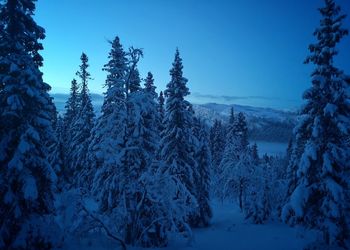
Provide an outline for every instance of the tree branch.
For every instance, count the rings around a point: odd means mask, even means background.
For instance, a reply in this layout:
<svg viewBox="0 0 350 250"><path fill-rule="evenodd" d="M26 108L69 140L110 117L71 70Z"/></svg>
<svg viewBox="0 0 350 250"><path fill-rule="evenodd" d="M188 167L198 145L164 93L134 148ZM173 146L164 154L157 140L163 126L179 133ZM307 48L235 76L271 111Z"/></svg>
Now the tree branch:
<svg viewBox="0 0 350 250"><path fill-rule="evenodd" d="M82 207L83 211L87 213L87 215L97 222L98 222L101 227L102 228L103 228L107 235L108 236L113 239L119 242L123 250L127 250L127 249L126 245L124 241L118 237L112 234L108 228L99 218L88 211L84 205L82 205Z"/></svg>

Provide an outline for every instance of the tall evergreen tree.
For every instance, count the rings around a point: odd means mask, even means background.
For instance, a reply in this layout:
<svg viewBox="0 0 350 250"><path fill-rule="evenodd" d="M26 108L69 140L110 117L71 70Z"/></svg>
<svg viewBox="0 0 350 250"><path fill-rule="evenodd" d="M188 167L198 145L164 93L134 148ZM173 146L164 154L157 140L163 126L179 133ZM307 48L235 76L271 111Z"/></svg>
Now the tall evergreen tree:
<svg viewBox="0 0 350 250"><path fill-rule="evenodd" d="M121 187L120 186L122 166L125 151L123 147L125 143L127 111L126 106L126 99L125 79L128 71L126 54L120 42L119 37L116 37L111 43L112 48L108 56L109 62L104 66L104 70L108 73L105 86L107 87L101 111L101 115L97 120L96 124L92 131L92 135L89 143L87 167L85 174L85 178L92 187L94 193L100 201L100 208L102 213L110 215L114 219L113 214L120 200Z"/></svg>
<svg viewBox="0 0 350 250"><path fill-rule="evenodd" d="M260 160L258 152L258 147L256 143L255 142L251 148L252 157L254 164L254 165L258 165Z"/></svg>
<svg viewBox="0 0 350 250"><path fill-rule="evenodd" d="M189 193L192 194L192 198L187 201L188 203L183 205L189 213L191 209L196 201L193 195L195 194L194 180L194 176L198 176L196 168L196 162L194 157L192 128L193 118L192 112L189 109L190 103L184 99L189 94L189 90L186 85L187 79L183 77L183 67L181 58L178 50L176 50L175 57L173 64L173 68L170 70L171 80L167 85L165 93L167 97L166 102L166 112L164 120L165 124L165 128L163 132L163 136L161 142L161 155L162 159L166 165L167 171L184 185Z"/></svg>
<svg viewBox="0 0 350 250"><path fill-rule="evenodd" d="M245 115L241 112L239 112L237 118L235 126L235 130L236 136L239 141L240 147L241 145L240 151L245 152L247 151L249 143L248 140L248 129L246 120Z"/></svg>
<svg viewBox="0 0 350 250"><path fill-rule="evenodd" d="M159 124L158 126L161 134L164 129L164 124L165 110L164 105L165 101L163 93L163 91L160 91L158 99L158 106L159 120Z"/></svg>
<svg viewBox="0 0 350 250"><path fill-rule="evenodd" d="M292 161L297 162L296 181L296 186L283 209L282 219L290 223L301 223L309 227L322 230L326 244L338 245L347 249L346 242L349 237L349 222L348 218L349 208L349 166L350 152L346 142L349 135L350 124L349 89L342 71L334 66L333 59L337 52L336 47L339 41L349 32L342 27L342 21L345 17L334 0L325 0L325 6L319 9L322 16L319 28L314 32L317 42L309 46L310 53L305 62L315 64L315 69L312 74L312 87L305 92L303 98L307 101L302 110L302 118L295 130L296 141L302 136L305 143L301 154L292 154Z"/></svg>
<svg viewBox="0 0 350 250"><path fill-rule="evenodd" d="M0 249L28 249L51 248L50 240L44 237L46 225L41 223L47 215L53 212L53 183L55 179L55 174L47 159L48 153L47 142L52 136L52 101L48 93L50 86L43 82L42 75L39 69L43 60L39 52L43 48L39 40L44 39L45 35L44 29L36 24L32 17L35 9L35 4L33 0L9 0L0 5L0 65L0 166L0 245Z"/></svg>
<svg viewBox="0 0 350 250"><path fill-rule="evenodd" d="M218 169L222 158L224 149L225 147L226 139L225 128L222 124L222 122L216 119L215 119L214 123L210 130L210 147L211 151L212 159L213 174L215 175L218 173Z"/></svg>
<svg viewBox="0 0 350 250"><path fill-rule="evenodd" d="M212 215L212 211L209 202L210 181L211 159L211 155L209 145L209 140L207 130L204 123L198 118L194 118L194 135L197 139L195 145L195 159L197 163L197 171L198 175L195 179L195 187L196 191L195 195L198 203L198 208L195 215L191 219L191 225L197 227L205 227L209 225Z"/></svg>
<svg viewBox="0 0 350 250"><path fill-rule="evenodd" d="M90 78L90 74L88 71L88 58L86 54L82 52L81 58L81 62L80 69L77 73L81 81L81 90L78 96L79 100L79 106L78 115L73 122L72 137L70 149L72 154L71 157L71 168L75 177L76 182L79 182L79 185L84 186L89 183L85 182L84 178L80 179L81 174L84 174L81 177L85 177L85 172L84 165L85 167L87 153L91 131L94 125L94 116L95 116L88 88L88 82Z"/></svg>
<svg viewBox="0 0 350 250"><path fill-rule="evenodd" d="M48 159L56 175L58 176L57 183L59 189L63 188L63 187L68 181L69 176L70 172L64 167L65 157L65 150L64 146L65 144L63 140L63 131L64 127L63 118L60 116L58 116L56 125L54 133L54 140L52 144L50 145L49 150L49 157Z"/></svg>
<svg viewBox="0 0 350 250"><path fill-rule="evenodd" d="M151 96L155 101L157 100L158 96L156 92L156 86L154 85L154 81L153 74L150 72L148 72L145 81L144 88L145 92Z"/></svg>
<svg viewBox="0 0 350 250"><path fill-rule="evenodd" d="M71 130L73 120L78 116L79 106L79 93L78 84L77 82L74 78L71 83L70 95L67 101L65 106L64 123L65 132L67 135L65 136L70 138L66 138L67 142L71 139L69 134L70 128Z"/></svg>
<svg viewBox="0 0 350 250"><path fill-rule="evenodd" d="M231 113L227 130L227 139L222 159L220 163L218 181L217 179L216 188L219 196L223 199L227 197L234 198L238 198L239 206L243 211L245 196L248 192L249 184L248 180L254 166L253 164L251 152L249 149L247 130L247 124L243 113L238 114L236 119L234 115L233 109L231 109Z"/></svg>
<svg viewBox="0 0 350 250"><path fill-rule="evenodd" d="M78 119L79 113L79 94L78 83L74 78L71 82L70 94L65 106L65 112L63 116L62 132L61 134L64 145L66 145L63 150L63 170L65 178L67 183L72 183L73 177L73 172L72 163L73 151L72 144L74 130L73 129L73 122Z"/></svg>

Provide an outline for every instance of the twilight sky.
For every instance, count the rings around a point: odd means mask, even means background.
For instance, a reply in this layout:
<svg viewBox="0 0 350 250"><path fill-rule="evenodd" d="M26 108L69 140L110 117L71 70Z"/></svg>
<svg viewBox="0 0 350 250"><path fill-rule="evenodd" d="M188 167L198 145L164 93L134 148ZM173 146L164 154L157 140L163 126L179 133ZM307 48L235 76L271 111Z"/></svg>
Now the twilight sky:
<svg viewBox="0 0 350 250"><path fill-rule="evenodd" d="M176 48L179 47L184 65L184 76L189 79L188 85L191 92L190 100L195 103L215 102L220 103L230 103L286 109L294 109L301 104L301 96L305 88L310 87L310 75L312 68L302 63L308 53L308 45L315 41L312 33L318 25L320 17L317 8L323 5L323 0L102 0L70 0L50 1L38 0L35 20L46 29L46 37L42 54L45 60L43 69L45 81L52 85L52 93L68 93L71 81L80 63L81 51L87 53L90 63L90 72L93 78L90 82L90 91L94 93L102 93L106 74L101 70L106 61L110 46L107 41L118 35L125 49L131 46L144 48L144 57L138 66L143 78L149 70L153 72L158 91L163 90L170 79L169 72ZM350 74L350 39L348 36L339 46L340 53L336 59L335 64ZM350 0L337 0L343 9L343 13L350 14ZM350 16L344 21L345 27L350 28Z"/></svg>

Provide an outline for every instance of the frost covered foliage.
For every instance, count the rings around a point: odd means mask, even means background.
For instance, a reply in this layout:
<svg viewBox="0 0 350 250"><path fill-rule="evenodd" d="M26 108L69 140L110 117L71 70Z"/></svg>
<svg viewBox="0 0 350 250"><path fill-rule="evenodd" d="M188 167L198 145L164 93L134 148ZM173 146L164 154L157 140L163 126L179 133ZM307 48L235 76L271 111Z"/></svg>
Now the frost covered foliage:
<svg viewBox="0 0 350 250"><path fill-rule="evenodd" d="M91 194L98 208L94 211L95 223L86 225L82 222L78 228L98 228L101 223L114 235L118 236L125 244L146 247L161 247L167 245L169 232L183 232L190 236L191 231L187 223L189 212L195 209L195 198L177 176L171 173L169 168L157 157L159 149L160 133L159 107L152 74L149 72L145 81L144 88L141 87L141 81L137 68L137 64L142 54L141 50L132 48L125 53L118 37L111 43L112 48L109 54L109 61L104 68L108 73L106 83L107 88L101 114L92 131L89 143L85 176L87 195ZM97 216L101 222L96 223Z"/></svg>
<svg viewBox="0 0 350 250"><path fill-rule="evenodd" d="M320 26L314 33L318 41L308 47L311 53L305 62L315 64L315 69L312 74L312 87L304 93L304 98L307 102L302 110L302 117L295 131L296 142L303 141L302 145L296 145L293 152L291 162L296 162L295 177L295 187L289 196L287 204L283 207L282 219L291 224L301 223L309 227L318 229L323 232L325 243L332 245L338 245L345 248L349 247L346 242L349 238L349 168L350 151L346 141L349 136L350 122L349 87L342 72L333 65L333 57L337 54L336 45L349 32L342 28L342 21L346 16L340 14L340 7L332 0L325 0L325 6L319 9L322 16Z"/></svg>
<svg viewBox="0 0 350 250"><path fill-rule="evenodd" d="M271 203L270 199L271 197L269 184L270 185L270 181L273 181L269 177L270 172L267 165L254 165L251 172L247 177L249 181L249 185L246 193L244 197L243 210L245 215L247 219L250 219L253 223L260 224L264 223L269 217L271 212Z"/></svg>
<svg viewBox="0 0 350 250"><path fill-rule="evenodd" d="M125 143L127 110L126 109L126 99L125 79L127 72L127 59L124 51L117 36L111 43L112 47L108 57L109 61L103 69L108 73L105 86L107 87L100 117L97 120L96 124L93 129L89 144L87 164L85 171L86 178L88 182L88 186L90 186L103 197L102 199L104 203L113 196L117 199L117 195L120 190L119 184L120 180L120 174L123 162L122 163L123 156L125 152L123 148ZM110 205L104 204L103 207L114 207L112 200ZM92 184L91 178L95 178Z"/></svg>
<svg viewBox="0 0 350 250"><path fill-rule="evenodd" d="M236 119L234 115L233 109L231 109L230 119L227 128L226 144L214 186L216 195L221 199L231 198L229 199L238 199L239 205L242 210L243 206L243 198L247 188L248 182L247 178L251 172L252 164L252 160L251 153L248 146L247 133L247 125L243 114L239 113Z"/></svg>
<svg viewBox="0 0 350 250"><path fill-rule="evenodd" d="M86 54L82 53L81 57L81 61L80 70L76 73L79 77L81 81L81 90L78 96L79 103L78 106L78 114L72 122L72 135L71 141L69 145L69 157L70 167L72 170L75 181L73 182L75 185L84 186L88 184L85 179L86 165L86 160L89 142L91 131L94 125L94 116L95 116L88 88L88 81L90 78L90 74L87 70L89 65L88 64L88 58Z"/></svg>
<svg viewBox="0 0 350 250"><path fill-rule="evenodd" d="M54 171L57 176L57 186L61 189L67 182L68 178L67 173L64 168L64 160L65 152L63 138L63 128L64 130L63 123L64 125L62 116L58 116L56 124L54 128L54 139L53 143L50 144L49 149L49 154L48 159Z"/></svg>
<svg viewBox="0 0 350 250"><path fill-rule="evenodd" d="M73 137L73 123L77 118L79 114L79 97L78 99L79 92L77 80L73 79L71 83L70 95L66 103L65 108L65 112L63 116L63 124L62 139L65 146L64 151L63 168L62 170L67 178L67 183L71 184L73 180L72 176L73 170L71 166L72 150L71 146L71 142Z"/></svg>
<svg viewBox="0 0 350 250"><path fill-rule="evenodd" d="M225 128L221 121L217 120L215 120L213 125L210 129L209 139L210 143L210 147L212 158L212 171L214 176L217 175L218 169L223 155L224 147L225 149L226 137L226 133Z"/></svg>
<svg viewBox="0 0 350 250"><path fill-rule="evenodd" d="M195 138L192 132L193 117L193 113L190 109L190 103L184 99L189 93L189 91L186 85L187 79L183 77L182 69L183 69L182 61L178 49L175 54L175 59L173 63L173 67L170 71L171 81L167 84L167 88L165 92L166 98L166 112L164 120L165 126L161 143L161 157L165 164L169 174L172 175L182 183L186 187L187 191L193 195L193 199L188 200L188 204L186 204L189 212L196 202L195 196L196 192L195 181L194 177L198 176L197 168L197 164L195 160L195 148L194 144ZM178 197L174 197L175 201Z"/></svg>
<svg viewBox="0 0 350 250"><path fill-rule="evenodd" d="M48 152L47 144L53 133L51 121L53 110L51 99L48 94L50 86L43 81L39 66L42 66L42 58L39 53L43 45L37 41L45 37L44 29L37 25L32 17L35 7L33 0L9 0L0 4L0 80L1 84L0 91L0 216L0 249L50 249L54 244L49 235L50 231L42 227L50 221L50 215L53 211L53 184L57 178L47 158Z"/></svg>
<svg viewBox="0 0 350 250"><path fill-rule="evenodd" d="M158 125L160 133L161 135L164 128L164 122L163 124L165 113L165 109L164 105L165 101L163 93L163 91L160 91L158 99L158 107L159 125Z"/></svg>
<svg viewBox="0 0 350 250"><path fill-rule="evenodd" d="M190 224L195 227L204 227L208 226L212 217L212 211L209 202L210 183L211 159L211 155L209 146L207 129L205 125L202 121L197 118L194 118L193 129L193 134L196 138L195 143L195 158L197 165L197 171L198 175L194 178L195 184L195 196L197 200L198 206L194 216L191 216L190 220Z"/></svg>
<svg viewBox="0 0 350 250"><path fill-rule="evenodd" d="M248 177L248 186L246 195L244 197L243 208L246 218L257 224L261 224L270 219L279 219L281 208L285 200L287 182L286 180L285 159L280 157L269 157L268 161L261 160L257 165L253 157L252 167Z"/></svg>

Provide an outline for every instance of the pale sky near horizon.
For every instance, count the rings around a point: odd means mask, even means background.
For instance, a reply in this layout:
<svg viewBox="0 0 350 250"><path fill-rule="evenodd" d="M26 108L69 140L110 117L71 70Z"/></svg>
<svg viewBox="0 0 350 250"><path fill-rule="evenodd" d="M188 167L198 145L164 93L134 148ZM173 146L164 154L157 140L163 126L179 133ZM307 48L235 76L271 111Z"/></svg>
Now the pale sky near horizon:
<svg viewBox="0 0 350 250"><path fill-rule="evenodd" d="M141 76L145 77L148 70L153 72L158 91L164 90L170 78L169 73L174 56L175 48L179 47L184 66L184 76L189 79L188 86L191 92L190 100L195 103L215 102L220 103L229 103L285 109L294 109L300 105L302 92L310 85L310 74L313 68L302 63L308 53L308 45L316 40L312 35L319 22L320 17L317 8L323 5L323 0L202 0L81 0L72 0L50 1L38 0L35 16L37 23L46 29L46 38L43 42L44 48L42 54L44 58L44 80L51 85L53 93L68 93L71 81L80 64L80 56L83 51L89 56L91 79L89 87L92 93L102 93L106 74L101 69L106 62L110 46L108 42L118 35L125 49L132 46L144 49L144 56L139 65ZM350 75L350 40L348 36L339 46L340 53L334 63ZM345 14L350 14L350 0L338 0ZM346 28L350 29L350 16L343 22Z"/></svg>

